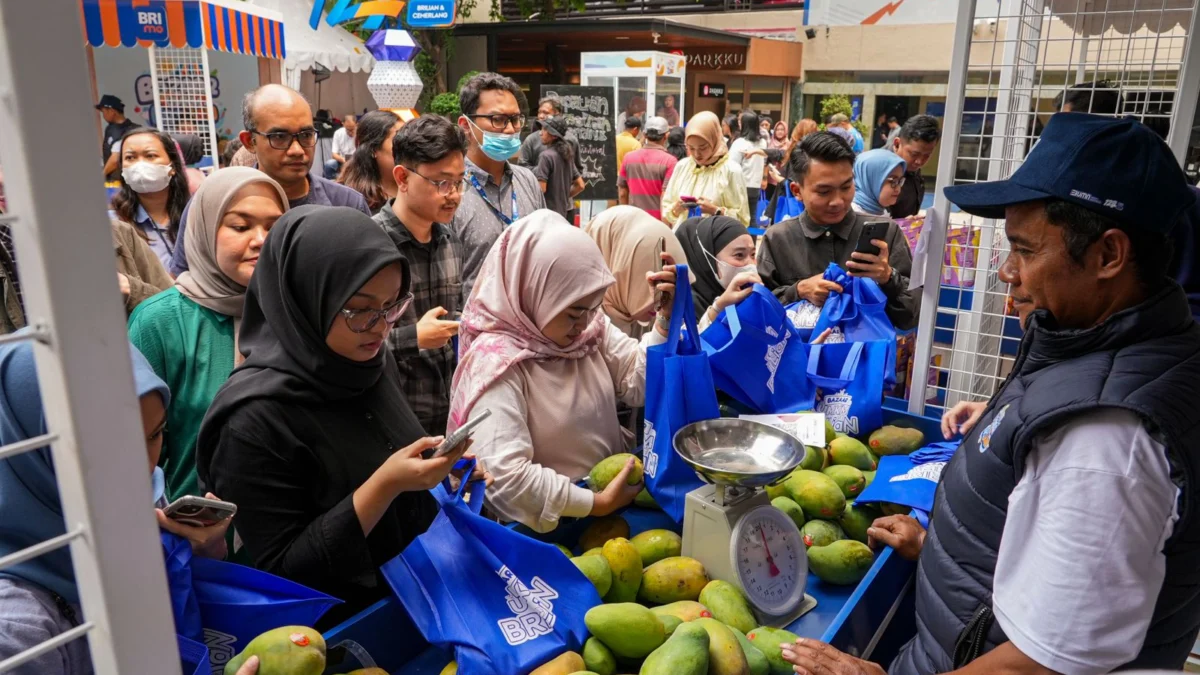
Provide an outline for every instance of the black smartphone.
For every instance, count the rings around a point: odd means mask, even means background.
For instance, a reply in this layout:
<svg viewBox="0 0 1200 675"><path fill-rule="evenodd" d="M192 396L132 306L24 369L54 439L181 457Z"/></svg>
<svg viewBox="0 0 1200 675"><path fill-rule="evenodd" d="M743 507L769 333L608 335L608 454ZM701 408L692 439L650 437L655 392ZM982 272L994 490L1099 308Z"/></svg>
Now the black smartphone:
<svg viewBox="0 0 1200 675"><path fill-rule="evenodd" d="M874 240L885 240L890 220L883 219L867 221L863 226L856 244L855 252L865 253L872 255L879 255L880 249L871 242Z"/></svg>
<svg viewBox="0 0 1200 675"><path fill-rule="evenodd" d="M236 514L237 508L234 503L188 495L181 497L163 509L165 515L172 520L196 527L207 527L232 517Z"/></svg>

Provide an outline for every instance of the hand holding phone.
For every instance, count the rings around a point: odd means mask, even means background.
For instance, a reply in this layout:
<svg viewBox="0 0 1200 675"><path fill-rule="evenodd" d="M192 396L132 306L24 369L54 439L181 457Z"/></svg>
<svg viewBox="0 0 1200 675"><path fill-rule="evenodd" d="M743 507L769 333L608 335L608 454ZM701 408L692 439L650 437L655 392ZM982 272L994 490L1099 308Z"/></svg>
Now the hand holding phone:
<svg viewBox="0 0 1200 675"><path fill-rule="evenodd" d="M879 247L872 243L875 240L885 240L890 220L882 219L884 220L872 220L865 223L856 244L855 252L877 256L881 253Z"/></svg>
<svg viewBox="0 0 1200 675"><path fill-rule="evenodd" d="M689 205L694 205L698 203L698 199L696 197L684 195L681 195L679 199L681 203Z"/></svg>
<svg viewBox="0 0 1200 675"><path fill-rule="evenodd" d="M887 283L891 278L893 271L889 263L889 252L887 247L886 238L890 220L883 219L865 222L858 239L855 251L851 253L851 259L846 264L848 272L853 276L871 279L881 286ZM880 241L878 245L873 242Z"/></svg>
<svg viewBox="0 0 1200 675"><path fill-rule="evenodd" d="M441 457L456 449L473 435L476 428L492 414L490 409L485 409L477 416L470 420L447 437L443 441L435 450L432 454L430 458L436 458Z"/></svg>
<svg viewBox="0 0 1200 675"><path fill-rule="evenodd" d="M168 519L194 527L209 527L234 516L237 511L236 505L232 503L210 498L204 498L192 495L188 495L179 498L163 509L163 513Z"/></svg>

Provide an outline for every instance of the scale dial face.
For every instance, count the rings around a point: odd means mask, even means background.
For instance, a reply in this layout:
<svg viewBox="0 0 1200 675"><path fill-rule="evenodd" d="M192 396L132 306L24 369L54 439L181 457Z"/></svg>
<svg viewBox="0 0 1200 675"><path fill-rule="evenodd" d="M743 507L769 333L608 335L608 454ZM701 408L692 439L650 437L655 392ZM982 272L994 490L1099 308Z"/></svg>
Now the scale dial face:
<svg viewBox="0 0 1200 675"><path fill-rule="evenodd" d="M749 601L763 613L773 616L784 616L802 602L808 575L806 551L799 529L787 515L772 506L761 506L745 513L735 526L731 541L731 554L734 571Z"/></svg>

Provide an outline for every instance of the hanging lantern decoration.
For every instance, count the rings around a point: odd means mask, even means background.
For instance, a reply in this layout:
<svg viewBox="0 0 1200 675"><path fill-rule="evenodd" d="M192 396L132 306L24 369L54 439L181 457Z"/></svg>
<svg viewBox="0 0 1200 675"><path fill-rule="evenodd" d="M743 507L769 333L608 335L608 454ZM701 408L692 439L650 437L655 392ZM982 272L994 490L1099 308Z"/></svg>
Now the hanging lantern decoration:
<svg viewBox="0 0 1200 675"><path fill-rule="evenodd" d="M423 84L413 62L421 50L407 31L400 29L380 29L371 35L365 45L377 61L367 82L367 87L380 108L395 113L407 122L417 116L415 108L423 89Z"/></svg>

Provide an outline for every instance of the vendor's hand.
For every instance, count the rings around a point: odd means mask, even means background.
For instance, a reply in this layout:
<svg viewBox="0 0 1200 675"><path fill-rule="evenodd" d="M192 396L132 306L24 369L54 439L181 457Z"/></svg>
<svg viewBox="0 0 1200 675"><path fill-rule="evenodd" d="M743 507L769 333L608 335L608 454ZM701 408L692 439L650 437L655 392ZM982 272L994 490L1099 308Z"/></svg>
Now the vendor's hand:
<svg viewBox="0 0 1200 675"><path fill-rule="evenodd" d="M941 427L945 440L952 440L957 434L967 435L981 417L986 407L986 402L960 402L944 413L941 422Z"/></svg>
<svg viewBox="0 0 1200 675"><path fill-rule="evenodd" d="M131 292L130 283L128 277L122 273L118 272L117 274L118 278L120 291L124 297L128 297Z"/></svg>
<svg viewBox="0 0 1200 675"><path fill-rule="evenodd" d="M260 661L259 656L252 656L246 660L238 670L235 675L257 675L259 669Z"/></svg>
<svg viewBox="0 0 1200 675"><path fill-rule="evenodd" d="M762 284L761 276L754 272L744 272L736 275L722 294L714 301L713 308L717 314L729 307L736 306L752 294L754 284Z"/></svg>
<svg viewBox="0 0 1200 675"><path fill-rule="evenodd" d="M879 255L873 255L868 253L856 252L851 253L852 260L846 262L847 270L852 276L871 279L881 286L890 280L893 271L889 263L889 252L886 241L876 239L870 242L879 248Z"/></svg>
<svg viewBox="0 0 1200 675"><path fill-rule="evenodd" d="M595 495L591 516L606 516L630 504L644 487L643 482L639 480L635 485L628 485L628 479L635 465L634 458L630 458L622 469L603 491Z"/></svg>
<svg viewBox="0 0 1200 675"><path fill-rule="evenodd" d="M825 329L817 338L810 340L809 344L812 345L824 344L829 337L833 333L833 328L830 327Z"/></svg>
<svg viewBox="0 0 1200 675"><path fill-rule="evenodd" d="M842 286L834 282L826 280L822 273L798 282L796 286L798 297L809 302L818 307L822 307L831 291L840 293L844 291Z"/></svg>
<svg viewBox="0 0 1200 675"><path fill-rule="evenodd" d="M914 561L919 557L926 535L926 531L915 518L904 515L894 515L876 519L867 531L868 537L868 545L873 549L878 549L880 544L888 546L896 550L897 554L907 560Z"/></svg>
<svg viewBox="0 0 1200 675"><path fill-rule="evenodd" d="M715 215L719 207L710 200L704 197L697 197L697 204L696 204L704 215Z"/></svg>
<svg viewBox="0 0 1200 675"><path fill-rule="evenodd" d="M461 457L468 460L473 459L477 461L468 480L471 483L481 480L485 482L485 488L490 487L494 481L493 475L485 469L482 460L479 460L473 453L466 453ZM451 472L449 477L452 490L456 490L460 487L462 478L464 473L462 469L456 469ZM465 444L469 447L472 441L468 440Z"/></svg>
<svg viewBox="0 0 1200 675"><path fill-rule="evenodd" d="M825 643L801 637L793 643L782 643L781 654L784 660L793 665L793 671L799 675L885 675L884 669L879 665L850 656Z"/></svg>
<svg viewBox="0 0 1200 675"><path fill-rule="evenodd" d="M445 345L459 332L459 322L440 320L440 317L447 315L448 311L442 307L437 307L424 314L417 324L417 340L419 349L439 349Z"/></svg>
<svg viewBox="0 0 1200 675"><path fill-rule="evenodd" d="M227 551L226 533L231 523L232 518L227 518L215 524L205 527L193 526L178 522L167 517L162 509L156 509L156 515L160 528L188 540L194 553L202 557L220 560L225 558ZM207 493L205 497L216 500L220 499L211 493Z"/></svg>
<svg viewBox="0 0 1200 675"><path fill-rule="evenodd" d="M677 278L677 268L673 257L668 253L660 253L663 264L662 271L655 273L647 272L647 282L656 294L660 298L656 308L658 331L666 337L671 317Z"/></svg>
<svg viewBox="0 0 1200 675"><path fill-rule="evenodd" d="M376 472L384 479L389 487L397 493L425 491L431 489L441 482L450 472L455 464L471 446L472 441L468 440L441 457L426 459L421 453L437 447L444 439L440 437L425 437L406 447L393 453Z"/></svg>

